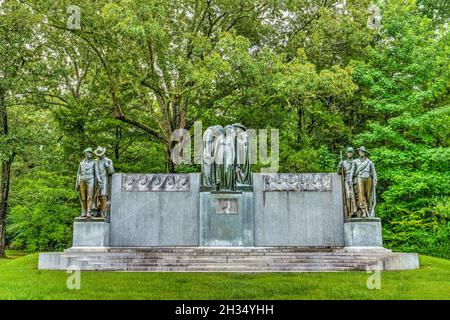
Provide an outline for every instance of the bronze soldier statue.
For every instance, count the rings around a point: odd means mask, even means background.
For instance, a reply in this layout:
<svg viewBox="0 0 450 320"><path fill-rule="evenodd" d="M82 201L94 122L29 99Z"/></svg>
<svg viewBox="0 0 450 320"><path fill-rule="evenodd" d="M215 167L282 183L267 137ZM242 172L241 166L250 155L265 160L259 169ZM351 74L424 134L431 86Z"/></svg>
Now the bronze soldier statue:
<svg viewBox="0 0 450 320"><path fill-rule="evenodd" d="M368 157L369 153L363 145L358 149L359 158L354 160L354 165L352 168L351 176L357 189L358 217L365 217L374 216L375 196L375 190L377 182L377 176L374 164L372 162Z"/></svg>
<svg viewBox="0 0 450 320"><path fill-rule="evenodd" d="M113 161L106 157L105 158L106 148L99 146L93 153L98 157L97 162L99 179L98 180L99 183L97 192L98 196L98 201L99 205L100 213L103 218L107 218L108 210L109 208L108 201L110 198L110 189L112 177L113 173L114 175Z"/></svg>
<svg viewBox="0 0 450 320"><path fill-rule="evenodd" d="M98 167L96 162L93 158L93 152L92 148L88 148L83 151L85 158L80 162L78 170L76 184L76 188L80 193L80 198L82 205L82 217L91 217L92 213L94 196L94 192L95 186L99 178Z"/></svg>
<svg viewBox="0 0 450 320"><path fill-rule="evenodd" d="M344 208L345 218L349 218L356 214L357 208L355 201L355 197L353 185L353 180L351 174L354 164L353 155L355 150L351 147L347 147L346 153L347 159L343 159L339 162L337 170L337 174L341 176L343 184L344 192ZM342 153L341 156L342 159Z"/></svg>

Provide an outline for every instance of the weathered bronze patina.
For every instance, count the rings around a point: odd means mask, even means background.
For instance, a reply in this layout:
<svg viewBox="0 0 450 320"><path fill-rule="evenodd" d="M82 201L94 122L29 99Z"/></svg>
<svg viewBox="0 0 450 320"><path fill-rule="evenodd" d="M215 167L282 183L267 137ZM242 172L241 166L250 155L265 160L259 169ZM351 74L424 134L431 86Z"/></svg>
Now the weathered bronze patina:
<svg viewBox="0 0 450 320"><path fill-rule="evenodd" d="M93 158L93 152L92 148L88 148L82 152L86 155L79 165L76 182L76 188L80 193L80 198L82 205L82 210L81 217L91 217L94 204L94 195L96 184L99 180L99 175L97 163Z"/></svg>
<svg viewBox="0 0 450 320"><path fill-rule="evenodd" d="M100 214L103 218L107 218L108 213L109 209L109 200L111 196L111 184L112 176L114 173L113 163L111 159L105 157L106 148L100 146L93 152L98 158L96 161L98 168L98 172L99 176L98 183L96 205L100 212Z"/></svg>
<svg viewBox="0 0 450 320"><path fill-rule="evenodd" d="M368 157L369 153L363 145L358 149L359 158L354 160L354 164L351 169L351 176L353 180L353 185L356 192L357 213L358 217L373 217L376 198L375 192L377 181L377 176L374 164L372 162Z"/></svg>
<svg viewBox="0 0 450 320"><path fill-rule="evenodd" d="M355 199L355 195L353 185L353 180L351 174L351 172L355 164L353 158L354 150L352 147L348 147L346 151L347 159L342 159L342 153L341 156L341 160L338 165L337 174L341 176L343 187L344 195L344 215L346 219L356 214L357 210Z"/></svg>
<svg viewBox="0 0 450 320"><path fill-rule="evenodd" d="M238 123L224 127L218 126L214 126L207 129L203 136L203 149L202 180L203 186L211 187L216 190L226 190L231 191L235 190L239 187L252 186L250 166L250 149L248 133L245 127Z"/></svg>

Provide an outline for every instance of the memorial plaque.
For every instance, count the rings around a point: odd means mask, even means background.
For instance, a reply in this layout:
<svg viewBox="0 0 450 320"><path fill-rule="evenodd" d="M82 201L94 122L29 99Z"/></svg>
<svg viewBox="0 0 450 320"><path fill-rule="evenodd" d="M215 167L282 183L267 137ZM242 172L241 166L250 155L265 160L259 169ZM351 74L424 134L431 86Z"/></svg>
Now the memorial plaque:
<svg viewBox="0 0 450 320"><path fill-rule="evenodd" d="M216 212L218 214L238 214L238 203L237 199L217 199L217 203Z"/></svg>

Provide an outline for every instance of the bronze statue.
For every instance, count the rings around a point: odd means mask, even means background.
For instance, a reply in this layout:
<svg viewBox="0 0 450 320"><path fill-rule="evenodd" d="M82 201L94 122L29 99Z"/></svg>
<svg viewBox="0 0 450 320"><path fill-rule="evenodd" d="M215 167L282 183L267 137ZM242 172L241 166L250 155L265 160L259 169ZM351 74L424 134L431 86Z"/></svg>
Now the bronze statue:
<svg viewBox="0 0 450 320"><path fill-rule="evenodd" d="M372 162L368 157L369 153L363 145L358 149L359 158L354 160L354 165L351 170L351 175L355 187L356 187L358 211L357 213L359 217L374 217L375 197L375 192L377 181L377 176L374 164Z"/></svg>
<svg viewBox="0 0 450 320"><path fill-rule="evenodd" d="M218 137L223 136L223 128L220 126L209 127L204 133L203 138L203 150L202 173L202 184L209 187L215 186L216 182L219 178L218 175L219 171L216 165L216 154L217 150L216 146Z"/></svg>
<svg viewBox="0 0 450 320"><path fill-rule="evenodd" d="M337 174L341 176L344 193L344 213L345 219L356 215L357 207L355 201L355 195L353 185L353 180L351 174L354 164L353 155L355 150L351 147L347 147L346 153L347 159L342 159L342 152L341 155L341 160L338 165Z"/></svg>
<svg viewBox="0 0 450 320"><path fill-rule="evenodd" d="M82 205L82 217L91 217L94 203L94 193L96 184L99 180L99 176L97 163L93 158L93 152L92 148L88 148L83 151L85 158L80 162L78 170L76 184L76 188L80 193L80 198Z"/></svg>
<svg viewBox="0 0 450 320"><path fill-rule="evenodd" d="M106 148L99 146L93 153L98 157L97 161L99 179L98 180L97 197L98 206L100 210L100 214L103 218L107 218L108 211L109 207L109 201L111 193L110 190L112 175L114 174L113 161L106 157L105 158Z"/></svg>
<svg viewBox="0 0 450 320"><path fill-rule="evenodd" d="M248 134L245 127L239 123L232 124L236 138L236 180L237 184L242 185L251 185L251 179L250 152L250 147Z"/></svg>
<svg viewBox="0 0 450 320"><path fill-rule="evenodd" d="M235 162L236 158L235 141L236 136L234 129L230 124L224 128L224 132L222 136L218 138L217 153L217 159L216 163L220 169L220 179L218 183L219 190L236 190L236 179Z"/></svg>
<svg viewBox="0 0 450 320"><path fill-rule="evenodd" d="M203 136L203 144L202 181L203 185L212 187L218 190L236 190L237 186L246 186L251 185L250 158L250 149L248 135L244 126L238 123L224 127L218 126L209 127L205 132Z"/></svg>

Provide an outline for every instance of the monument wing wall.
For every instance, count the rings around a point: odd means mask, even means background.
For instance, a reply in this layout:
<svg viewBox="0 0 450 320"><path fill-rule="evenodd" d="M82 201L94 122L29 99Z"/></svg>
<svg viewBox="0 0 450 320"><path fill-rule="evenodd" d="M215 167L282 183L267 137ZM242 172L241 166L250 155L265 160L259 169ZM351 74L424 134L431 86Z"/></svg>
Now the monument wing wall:
<svg viewBox="0 0 450 320"><path fill-rule="evenodd" d="M254 200L255 246L344 246L344 227L342 193L342 185L338 175L329 173L317 173L281 174L254 174Z"/></svg>
<svg viewBox="0 0 450 320"><path fill-rule="evenodd" d="M174 246L199 246L199 184L200 174L115 174L113 178L112 189L110 245L117 247Z"/></svg>

